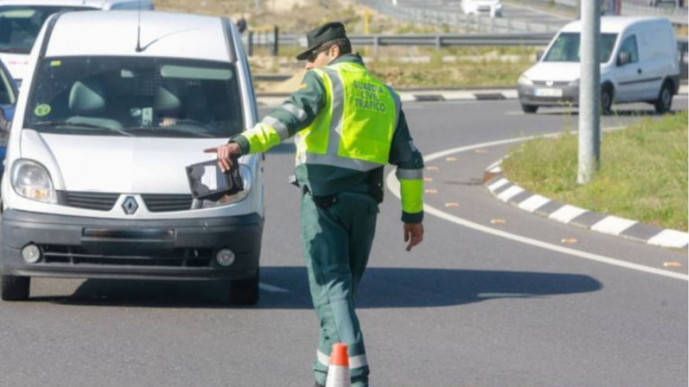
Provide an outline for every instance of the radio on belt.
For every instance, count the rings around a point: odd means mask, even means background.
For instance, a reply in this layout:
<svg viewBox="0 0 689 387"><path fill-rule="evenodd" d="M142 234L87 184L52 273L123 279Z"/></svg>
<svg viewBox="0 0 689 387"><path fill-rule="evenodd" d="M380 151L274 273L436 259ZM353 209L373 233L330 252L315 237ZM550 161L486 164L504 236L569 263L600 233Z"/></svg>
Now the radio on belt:
<svg viewBox="0 0 689 387"><path fill-rule="evenodd" d="M243 182L239 172L239 163L237 159L233 159L232 166L229 171L223 173L219 167L216 160L211 160L204 162L193 164L186 167L187 176L189 181L191 192L194 198L204 200L216 201L226 195L232 195L243 190Z"/></svg>

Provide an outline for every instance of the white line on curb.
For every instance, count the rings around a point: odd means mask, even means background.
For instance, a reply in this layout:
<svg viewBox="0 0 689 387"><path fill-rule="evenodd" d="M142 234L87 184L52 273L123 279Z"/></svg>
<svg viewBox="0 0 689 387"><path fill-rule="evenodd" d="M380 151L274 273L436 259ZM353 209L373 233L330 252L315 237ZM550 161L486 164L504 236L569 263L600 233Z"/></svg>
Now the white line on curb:
<svg viewBox="0 0 689 387"><path fill-rule="evenodd" d="M592 230L600 232L614 235L618 235L630 227L637 223L636 221L622 218L614 216L608 216L601 220L592 226L591 227Z"/></svg>
<svg viewBox="0 0 689 387"><path fill-rule="evenodd" d="M518 186L515 185L511 187L500 193L500 194L496 196L501 200L505 202L509 200L513 197L519 194L524 191L524 189Z"/></svg>
<svg viewBox="0 0 689 387"><path fill-rule="evenodd" d="M551 219L553 219L563 223L569 223L573 219L586 212L586 210L575 206L569 205L564 205L557 210L548 216Z"/></svg>
<svg viewBox="0 0 689 387"><path fill-rule="evenodd" d="M534 211L550 201L550 199L540 195L535 194L520 203L519 203L518 207L525 210L529 212L534 212Z"/></svg>
<svg viewBox="0 0 689 387"><path fill-rule="evenodd" d="M689 239L686 233L683 233L675 230L667 229L661 232L647 241L648 244L655 245L672 247L681 248L685 247L689 243Z"/></svg>
<svg viewBox="0 0 689 387"><path fill-rule="evenodd" d="M424 203L424 211L440 218L456 224L482 232L533 246L598 262L629 269L686 281L689 281L689 276L683 274L633 263L622 260L560 246L530 238L521 236L489 227L446 213ZM543 136L531 136L490 142L454 148L434 153L423 158L426 163L439 158L479 148L496 146L525 141L537 137L545 137ZM387 187L396 197L400 198L399 183L393 171L388 174L386 180ZM558 133L552 133L544 136L549 138L558 135Z"/></svg>

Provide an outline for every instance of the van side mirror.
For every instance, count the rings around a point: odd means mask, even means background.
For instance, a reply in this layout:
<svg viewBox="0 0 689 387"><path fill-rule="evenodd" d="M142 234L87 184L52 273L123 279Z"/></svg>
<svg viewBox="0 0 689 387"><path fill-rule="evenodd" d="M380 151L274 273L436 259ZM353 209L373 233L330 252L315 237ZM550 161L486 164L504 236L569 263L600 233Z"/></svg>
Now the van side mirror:
<svg viewBox="0 0 689 387"><path fill-rule="evenodd" d="M538 50L536 53L536 60L537 62L540 61L544 54L544 50Z"/></svg>
<svg viewBox="0 0 689 387"><path fill-rule="evenodd" d="M623 51L618 54L618 58L617 62L618 66L622 66L627 64L631 62L631 56L629 52Z"/></svg>

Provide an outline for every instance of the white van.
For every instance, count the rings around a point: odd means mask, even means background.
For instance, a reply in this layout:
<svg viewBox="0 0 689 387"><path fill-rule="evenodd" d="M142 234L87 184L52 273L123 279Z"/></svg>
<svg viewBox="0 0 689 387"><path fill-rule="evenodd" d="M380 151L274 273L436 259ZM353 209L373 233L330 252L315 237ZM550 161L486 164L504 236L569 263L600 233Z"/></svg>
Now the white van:
<svg viewBox="0 0 689 387"><path fill-rule="evenodd" d="M24 0L3 0L0 4L0 60L7 66L16 82L20 84L26 72L28 61L28 55L43 24L50 15L60 12L82 10L101 10L154 9L153 1L149 0L55 0L48 1Z"/></svg>
<svg viewBox="0 0 689 387"><path fill-rule="evenodd" d="M225 18L142 11L140 25L135 11L86 11L55 14L46 21L31 52L24 92L20 94L9 138L6 169L1 186L2 298L9 301L28 298L31 276L106 278L223 280L227 282L231 303L254 304L258 296L259 257L264 217L261 155L249 155L239 158L244 190L216 201L193 199L185 167L217 157L203 151L254 125L258 116L247 60L234 24Z"/></svg>
<svg viewBox="0 0 689 387"><path fill-rule="evenodd" d="M460 6L462 10L462 12L468 15L484 15L489 16L494 18L502 16L502 0L461 0Z"/></svg>
<svg viewBox="0 0 689 387"><path fill-rule="evenodd" d="M673 96L678 92L680 71L676 38L670 21L664 18L625 17L612 16L601 18L600 54L601 60L601 109L604 114L610 112L612 103L620 103L644 101L655 105L656 111L660 113L670 110ZM567 104L577 105L579 96L580 60L580 45L581 21L575 21L562 28L554 37L544 54L536 64L519 77L518 92L523 111L527 113L535 113L539 106L547 106Z"/></svg>

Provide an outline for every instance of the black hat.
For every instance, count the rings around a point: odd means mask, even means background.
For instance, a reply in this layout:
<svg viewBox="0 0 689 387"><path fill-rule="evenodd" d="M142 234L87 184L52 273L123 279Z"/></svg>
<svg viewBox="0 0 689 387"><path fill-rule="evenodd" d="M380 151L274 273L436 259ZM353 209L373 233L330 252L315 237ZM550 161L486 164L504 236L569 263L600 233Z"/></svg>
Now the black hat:
<svg viewBox="0 0 689 387"><path fill-rule="evenodd" d="M308 32L307 35L307 43L308 49L301 53L297 57L298 60L304 60L316 49L324 43L337 39L343 38L347 38L344 25L339 22L330 22Z"/></svg>

